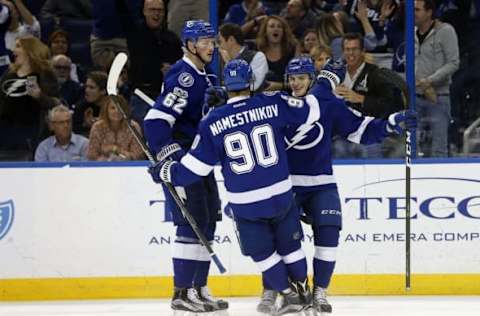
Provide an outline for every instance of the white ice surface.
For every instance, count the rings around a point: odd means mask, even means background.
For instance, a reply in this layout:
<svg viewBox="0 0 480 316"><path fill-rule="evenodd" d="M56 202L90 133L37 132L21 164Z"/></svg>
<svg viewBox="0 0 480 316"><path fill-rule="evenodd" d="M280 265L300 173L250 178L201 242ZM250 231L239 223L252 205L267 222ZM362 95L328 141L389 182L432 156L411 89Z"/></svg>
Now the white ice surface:
<svg viewBox="0 0 480 316"><path fill-rule="evenodd" d="M231 307L226 312L206 313L199 314L183 312L173 312L169 306L169 300L164 299L154 300L124 300L90 301L16 302L0 302L0 316L165 316L169 315L174 316L243 316L260 315L255 310L257 298L228 298ZM332 316L394 316L398 315L419 316L480 316L480 296L351 296L334 296L329 298L334 310ZM304 316L304 315L313 316L313 313L294 314Z"/></svg>

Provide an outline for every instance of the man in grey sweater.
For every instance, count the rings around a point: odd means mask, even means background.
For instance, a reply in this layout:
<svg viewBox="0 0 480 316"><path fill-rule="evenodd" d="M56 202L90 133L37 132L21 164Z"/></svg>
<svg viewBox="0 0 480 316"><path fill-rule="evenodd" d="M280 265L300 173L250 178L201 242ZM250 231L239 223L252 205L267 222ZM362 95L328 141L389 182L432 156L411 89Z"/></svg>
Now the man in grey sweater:
<svg viewBox="0 0 480 316"><path fill-rule="evenodd" d="M416 43L416 54L415 58L417 95L416 102L419 117L418 136L419 144L419 153L425 156L444 157L448 156L448 128L450 120L450 97L449 93L452 76L459 66L459 51L457 35L454 29L450 24L441 22L432 18L435 11L435 0L416 0L415 5ZM428 128L431 133L427 133Z"/></svg>

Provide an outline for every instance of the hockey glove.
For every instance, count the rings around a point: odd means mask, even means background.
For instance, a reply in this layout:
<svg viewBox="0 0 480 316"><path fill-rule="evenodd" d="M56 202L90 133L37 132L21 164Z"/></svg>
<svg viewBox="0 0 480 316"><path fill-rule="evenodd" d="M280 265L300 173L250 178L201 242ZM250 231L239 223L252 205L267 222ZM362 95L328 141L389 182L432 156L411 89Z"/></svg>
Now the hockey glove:
<svg viewBox="0 0 480 316"><path fill-rule="evenodd" d="M417 127L417 121L416 112L412 110L402 111L391 114L388 118L386 128L387 132L391 134L395 134L399 135L403 133L405 128L409 130L413 129Z"/></svg>
<svg viewBox="0 0 480 316"><path fill-rule="evenodd" d="M158 153L156 157L158 162L165 161L168 159L178 161L182 158L185 153L185 152L179 144L175 142L173 142L168 145L164 146Z"/></svg>
<svg viewBox="0 0 480 316"><path fill-rule="evenodd" d="M171 165L179 161L184 154L184 151L178 143L173 142L168 145L163 147L157 155L157 163L149 167L148 170L152 178L155 183L171 182L171 176L170 171Z"/></svg>
<svg viewBox="0 0 480 316"><path fill-rule="evenodd" d="M346 73L346 65L342 59L335 60L329 59L317 76L317 82L327 82L331 87L333 92L337 86L342 83L345 77Z"/></svg>
<svg viewBox="0 0 480 316"><path fill-rule="evenodd" d="M155 183L170 183L171 181L171 167L172 165L177 163L176 161L170 160L162 161L160 161L149 167L148 170L152 178Z"/></svg>
<svg viewBox="0 0 480 316"><path fill-rule="evenodd" d="M224 87L218 86L211 86L206 89L204 97L204 102L209 108L216 107L223 105L227 102L228 98L228 96L227 92Z"/></svg>

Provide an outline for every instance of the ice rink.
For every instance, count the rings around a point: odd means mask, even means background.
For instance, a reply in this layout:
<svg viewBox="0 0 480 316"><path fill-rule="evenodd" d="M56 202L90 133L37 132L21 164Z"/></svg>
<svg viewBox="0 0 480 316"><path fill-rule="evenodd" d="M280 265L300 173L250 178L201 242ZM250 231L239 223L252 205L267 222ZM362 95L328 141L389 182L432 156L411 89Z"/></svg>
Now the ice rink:
<svg viewBox="0 0 480 316"><path fill-rule="evenodd" d="M169 306L169 300L164 299L158 300L75 301L11 303L0 302L0 316L94 316L162 316L166 315L179 316L191 316L195 315L210 316L240 316L263 315L255 311L257 298L229 298L230 306L229 310L225 312L207 313L198 314L185 312L173 312ZM394 316L398 315L419 316L450 316L454 315L463 316L480 316L480 296L367 296L336 296L330 298L334 311L332 316ZM288 314L291 315L316 315L308 312L300 314Z"/></svg>

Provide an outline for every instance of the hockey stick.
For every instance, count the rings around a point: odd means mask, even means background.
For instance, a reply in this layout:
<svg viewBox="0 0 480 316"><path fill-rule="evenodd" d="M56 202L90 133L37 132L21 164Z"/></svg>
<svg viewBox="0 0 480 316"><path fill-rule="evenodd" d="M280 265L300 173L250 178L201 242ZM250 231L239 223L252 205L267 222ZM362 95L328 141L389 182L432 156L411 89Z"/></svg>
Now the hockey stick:
<svg viewBox="0 0 480 316"><path fill-rule="evenodd" d="M406 76L408 87L408 93L406 96L409 102L405 103L407 110L408 108L415 110L416 93L415 86L415 30L415 12L414 1L405 1L405 8L406 21L405 26L405 38L406 48L405 52L406 62ZM412 153L415 155L412 145L412 139L415 135L412 131L407 128L406 130L405 143L406 148L405 161L405 196L406 200L405 225L406 240L405 251L406 256L405 261L406 272L405 285L406 291L411 291L411 238L410 234L411 230L411 202L411 175Z"/></svg>
<svg viewBox="0 0 480 316"><path fill-rule="evenodd" d="M147 157L151 164L155 164L157 161L148 148L142 137L139 133L131 124L126 114L116 100L117 92L117 85L118 79L123 68L126 63L128 58L125 53L119 53L115 58L109 71L107 83L107 89L108 95L112 97L113 102L126 121L129 129L132 133L135 139ZM200 230L195 220L186 208L181 199L178 195L175 189L171 183L164 183L164 184L174 199L181 211L183 215L190 225L202 244L207 250L211 258L218 268L221 273L225 273L226 270L215 253L204 235Z"/></svg>
<svg viewBox="0 0 480 316"><path fill-rule="evenodd" d="M154 106L155 101L152 99L142 91L138 88L134 90L134 94L136 95L152 107Z"/></svg>

